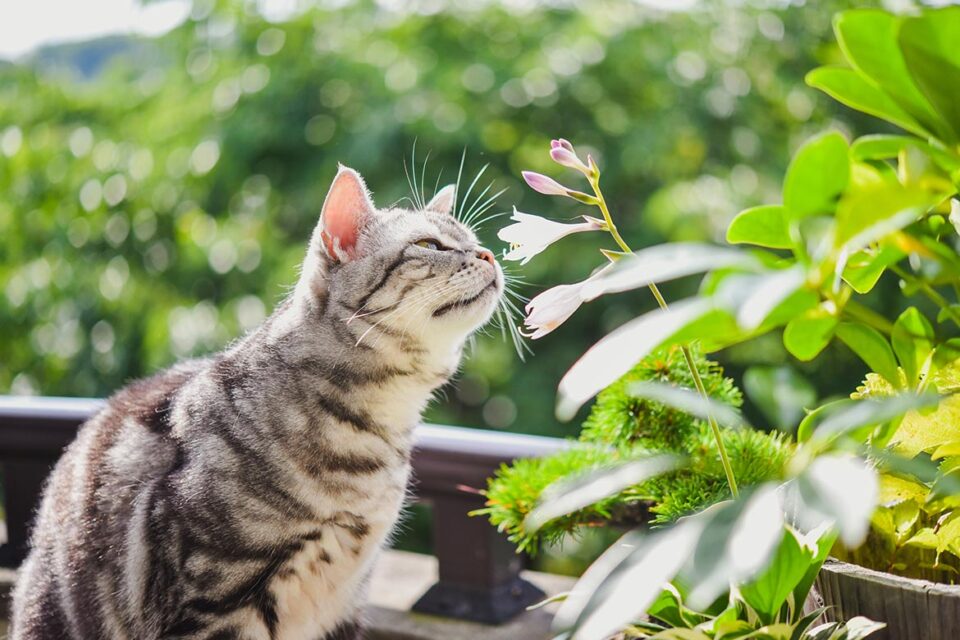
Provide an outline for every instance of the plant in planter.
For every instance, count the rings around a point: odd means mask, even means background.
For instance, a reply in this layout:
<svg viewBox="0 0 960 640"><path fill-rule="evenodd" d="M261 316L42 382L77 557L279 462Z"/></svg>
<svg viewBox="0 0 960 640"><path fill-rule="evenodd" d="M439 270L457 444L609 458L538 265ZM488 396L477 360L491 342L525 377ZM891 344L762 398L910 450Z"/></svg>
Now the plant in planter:
<svg viewBox="0 0 960 640"><path fill-rule="evenodd" d="M960 114L956 92L960 84L960 61L952 45L960 31L960 7L900 18L880 11L853 11L839 15L835 29L851 68L823 68L809 75L809 82L850 105L893 122L915 136L867 136L850 143L836 131L813 137L797 151L784 178L783 203L749 209L736 216L728 230L728 242L759 247L749 251L698 245L669 245L632 252L618 233L599 187L599 171L592 159L582 163L568 142L554 142L553 159L586 175L594 194L575 191L543 176L526 174L529 185L543 193L566 196L599 208L604 219L587 218L575 231L602 230L611 233L621 250L604 252L610 263L579 284L559 286L534 298L528 308L527 327L537 339L557 327L582 304L600 296L649 286L661 308L626 323L588 350L560 381L558 415L566 417L657 349L696 341L706 353L782 328L785 348L800 360L812 360L836 337L858 355L873 372L853 398L816 409L800 426L798 447L786 463L779 485L762 484L741 495L719 419L731 409L708 396L690 348L681 346L696 393L675 384L633 384L628 393L677 408L707 420L731 498L663 530L622 541L589 571L564 605L557 623L576 637L598 637L622 627L662 600L661 588L672 581L686 608L712 615L716 597L741 614L743 593L783 545L783 521L803 531L825 524L838 530L845 549L856 549L870 530L870 544L846 557L905 574L939 578L953 574L957 519L954 514L960 436L955 411L957 344L950 337L960 325L960 257L957 247L960 208L950 202L960 180ZM635 451L637 457L617 460L612 469L585 472L549 486L521 523L521 509L500 523L534 532L610 496L630 497L628 490L681 470L688 457L659 458ZM888 271L900 280L905 297L922 296L936 307L936 323L912 307L892 321L860 301ZM960 607L958 593L942 621L926 609L891 628L891 637L942 637ZM528 258L565 234L523 236L533 217L518 213L518 224L503 230L500 238L516 243L508 257ZM668 307L656 287L657 282L708 271L698 295ZM759 561L748 567L735 553L744 530ZM745 612L751 632L712 637L792 637L757 631L762 620ZM699 637L657 613L665 637ZM490 486L491 499L511 482L504 470ZM848 628L842 632L858 638L874 628ZM776 509L762 506L770 493L779 496ZM867 466L850 455L852 451L873 458ZM875 485L874 468L883 473L882 485ZM856 614L846 601L840 615ZM798 623L789 615L776 624ZM491 503L491 515L505 506Z"/></svg>

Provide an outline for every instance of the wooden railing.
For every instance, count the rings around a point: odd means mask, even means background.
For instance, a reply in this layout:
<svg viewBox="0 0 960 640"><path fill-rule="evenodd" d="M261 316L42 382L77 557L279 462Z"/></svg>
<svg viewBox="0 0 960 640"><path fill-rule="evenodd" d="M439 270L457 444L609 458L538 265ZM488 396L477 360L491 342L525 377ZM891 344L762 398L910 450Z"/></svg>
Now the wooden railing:
<svg viewBox="0 0 960 640"><path fill-rule="evenodd" d="M411 488L417 499L432 506L434 553L439 561L439 581L428 590L413 607L415 611L492 624L505 621L542 596L542 592L519 576L525 560L485 519L469 517L468 512L481 506L484 499L476 492L499 465L517 458L545 455L566 446L563 440L534 436L499 433L455 427L424 425L418 427L413 458L414 478ZM2 468L7 541L0 546L0 566L15 568L25 557L29 529L45 478L67 444L72 441L80 425L104 405L100 399L8 397L0 396L0 464Z"/></svg>

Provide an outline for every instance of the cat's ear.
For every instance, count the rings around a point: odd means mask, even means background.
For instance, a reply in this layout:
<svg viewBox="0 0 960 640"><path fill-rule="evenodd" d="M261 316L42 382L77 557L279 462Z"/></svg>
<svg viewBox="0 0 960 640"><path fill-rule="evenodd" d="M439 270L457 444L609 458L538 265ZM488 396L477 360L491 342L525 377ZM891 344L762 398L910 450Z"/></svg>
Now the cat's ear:
<svg viewBox="0 0 960 640"><path fill-rule="evenodd" d="M375 207L367 190L362 178L356 171L341 165L324 201L320 221L321 231L320 236L324 250L331 259L345 261L354 257L356 244L362 229L375 213Z"/></svg>
<svg viewBox="0 0 960 640"><path fill-rule="evenodd" d="M456 201L456 184L450 184L439 190L424 208L428 210L443 214L449 214L453 211Z"/></svg>

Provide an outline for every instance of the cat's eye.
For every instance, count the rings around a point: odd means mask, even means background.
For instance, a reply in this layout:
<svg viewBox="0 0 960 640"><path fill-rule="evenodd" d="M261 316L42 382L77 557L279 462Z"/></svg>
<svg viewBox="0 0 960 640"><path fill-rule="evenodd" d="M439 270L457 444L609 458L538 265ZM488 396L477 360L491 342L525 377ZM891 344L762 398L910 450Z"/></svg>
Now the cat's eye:
<svg viewBox="0 0 960 640"><path fill-rule="evenodd" d="M431 239L423 239L414 243L415 245L426 249L433 250L441 250L446 249L437 240Z"/></svg>

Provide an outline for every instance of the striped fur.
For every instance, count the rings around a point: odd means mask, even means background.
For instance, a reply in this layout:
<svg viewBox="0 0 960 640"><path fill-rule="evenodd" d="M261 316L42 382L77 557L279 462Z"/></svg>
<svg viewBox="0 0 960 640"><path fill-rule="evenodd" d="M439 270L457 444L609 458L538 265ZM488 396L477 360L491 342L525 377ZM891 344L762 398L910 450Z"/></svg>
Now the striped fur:
<svg viewBox="0 0 960 640"><path fill-rule="evenodd" d="M377 210L363 222L353 254L348 260L323 244L323 217L312 238L297 287L261 327L220 354L181 364L121 390L82 428L49 479L33 535L32 549L17 582L11 631L12 640L62 639L148 639L341 640L359 637L365 581L401 510L410 471L411 433L431 395L457 368L465 338L488 319L503 289L502 271L479 251L474 233L447 214L448 201L419 210ZM415 244L424 237L441 241L444 251Z"/></svg>

